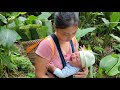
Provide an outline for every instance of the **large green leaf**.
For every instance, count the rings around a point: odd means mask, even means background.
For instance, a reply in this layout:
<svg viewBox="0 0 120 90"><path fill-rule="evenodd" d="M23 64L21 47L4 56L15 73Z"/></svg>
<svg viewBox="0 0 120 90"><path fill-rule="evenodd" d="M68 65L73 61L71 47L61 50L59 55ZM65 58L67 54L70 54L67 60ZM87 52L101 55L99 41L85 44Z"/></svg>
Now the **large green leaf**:
<svg viewBox="0 0 120 90"><path fill-rule="evenodd" d="M47 34L49 35L53 33L53 29L52 22L50 20L46 20L45 23L45 24L48 28L48 30Z"/></svg>
<svg viewBox="0 0 120 90"><path fill-rule="evenodd" d="M21 14L23 15L27 13L25 12L13 12L8 19L8 22L11 22L12 21Z"/></svg>
<svg viewBox="0 0 120 90"><path fill-rule="evenodd" d="M119 37L114 35L115 34L110 34L110 36L111 36L119 42L120 42L120 38Z"/></svg>
<svg viewBox="0 0 120 90"><path fill-rule="evenodd" d="M21 32L23 32L29 38L29 40L32 40L31 36L30 29L33 29L34 28L34 29L37 29L41 27L41 24L28 24L28 25L21 26L19 29L21 30ZM36 31L35 31L36 32ZM22 37L22 36L21 37ZM23 39L23 38L22 39Z"/></svg>
<svg viewBox="0 0 120 90"><path fill-rule="evenodd" d="M23 41L27 41L30 40L27 35L26 35L24 30L20 29L15 30L17 31L17 33L21 36L16 38L18 39L17 40L19 40L21 37L22 39Z"/></svg>
<svg viewBox="0 0 120 90"><path fill-rule="evenodd" d="M13 45L14 41L15 42L18 35L16 31L7 29L3 30L1 30L0 35L0 44L4 45L3 46L8 48Z"/></svg>
<svg viewBox="0 0 120 90"><path fill-rule="evenodd" d="M106 56L100 60L100 68L102 68L105 72L106 74L110 76L115 75L118 73L119 73L118 68L118 67L120 64L118 61L119 58L115 57L113 56L115 55L109 55L107 56Z"/></svg>
<svg viewBox="0 0 120 90"><path fill-rule="evenodd" d="M4 17L1 13L0 15L0 19L3 23L7 23L7 19L5 17L5 15Z"/></svg>
<svg viewBox="0 0 120 90"><path fill-rule="evenodd" d="M18 16L18 20L21 22L25 22L23 21L28 20L24 17L20 16L19 18Z"/></svg>
<svg viewBox="0 0 120 90"><path fill-rule="evenodd" d="M107 56L106 56L100 60L100 66L102 69L107 71L111 69L117 62L117 58L115 58L110 55L109 55Z"/></svg>
<svg viewBox="0 0 120 90"><path fill-rule="evenodd" d="M43 20L47 20L51 15L51 13L47 12L41 12L41 13L38 17L38 19Z"/></svg>
<svg viewBox="0 0 120 90"><path fill-rule="evenodd" d="M119 69L120 63L120 56L119 54L118 63L114 65L112 69L107 73L107 75L112 76L117 74L120 73Z"/></svg>
<svg viewBox="0 0 120 90"><path fill-rule="evenodd" d="M12 22L8 24L7 23L7 28L11 29L15 29L16 25L14 20L13 22Z"/></svg>
<svg viewBox="0 0 120 90"><path fill-rule="evenodd" d="M92 28L80 29L80 28L77 30L76 37L79 42L79 38L84 36L88 33L91 32L97 28L93 27L90 27Z"/></svg>
<svg viewBox="0 0 120 90"><path fill-rule="evenodd" d="M36 30L39 36L39 38L45 38L47 36L47 32L48 28L47 26L41 26L43 27L39 28Z"/></svg>
<svg viewBox="0 0 120 90"><path fill-rule="evenodd" d="M33 24L33 23L35 19L36 21L37 17L33 15L29 15L31 16L28 16L27 20L24 21L28 24Z"/></svg>
<svg viewBox="0 0 120 90"><path fill-rule="evenodd" d="M29 29L31 36L31 40L39 39L39 36L36 30L36 28L31 28Z"/></svg>
<svg viewBox="0 0 120 90"><path fill-rule="evenodd" d="M114 28L118 23L120 19L120 12L113 12L111 16L110 17L110 28Z"/></svg>

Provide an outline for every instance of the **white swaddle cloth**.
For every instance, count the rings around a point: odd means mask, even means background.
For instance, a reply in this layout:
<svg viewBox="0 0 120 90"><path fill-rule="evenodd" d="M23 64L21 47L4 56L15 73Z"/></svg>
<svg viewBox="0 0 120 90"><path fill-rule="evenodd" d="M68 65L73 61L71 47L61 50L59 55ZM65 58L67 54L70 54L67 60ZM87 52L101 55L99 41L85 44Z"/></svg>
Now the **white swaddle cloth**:
<svg viewBox="0 0 120 90"><path fill-rule="evenodd" d="M87 67L88 67L92 66L95 62L95 57L92 51L88 50L83 50L79 51L80 53L80 57L82 65L82 68Z"/></svg>

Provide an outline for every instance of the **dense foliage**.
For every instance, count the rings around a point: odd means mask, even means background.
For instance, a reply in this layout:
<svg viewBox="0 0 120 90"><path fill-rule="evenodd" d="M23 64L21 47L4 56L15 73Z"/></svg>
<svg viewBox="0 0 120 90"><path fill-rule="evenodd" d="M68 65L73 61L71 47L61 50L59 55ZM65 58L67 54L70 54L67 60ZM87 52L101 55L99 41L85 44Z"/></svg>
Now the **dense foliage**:
<svg viewBox="0 0 120 90"><path fill-rule="evenodd" d="M46 37L48 35L49 35L54 32L52 25L53 25L53 20L54 12L0 12L0 70L0 77L14 77L18 78L19 77L27 78L32 78L35 76L34 73L34 67L29 60L24 52L24 49L20 47L22 47L21 43L22 41L26 41L33 40ZM80 46L85 45L88 49L92 49L95 55L96 59L96 61L92 68L91 66L90 68L90 72L87 76L93 78L120 77L120 12L80 12L80 25L76 35L77 40L78 40Z"/></svg>

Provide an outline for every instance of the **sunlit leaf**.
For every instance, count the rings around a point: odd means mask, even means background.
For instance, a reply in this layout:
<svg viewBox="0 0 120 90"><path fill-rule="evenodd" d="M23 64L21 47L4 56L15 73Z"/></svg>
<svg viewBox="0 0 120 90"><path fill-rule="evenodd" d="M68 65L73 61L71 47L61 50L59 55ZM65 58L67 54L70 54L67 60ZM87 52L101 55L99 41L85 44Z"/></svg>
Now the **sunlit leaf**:
<svg viewBox="0 0 120 90"><path fill-rule="evenodd" d="M77 31L76 36L77 40L79 40L79 38L84 36L88 33L91 32L96 29L95 27L91 27L91 28L82 29L81 31L80 27Z"/></svg>
<svg viewBox="0 0 120 90"><path fill-rule="evenodd" d="M38 17L38 19L43 20L44 20L48 19L51 15L51 13L47 12L41 12L41 13Z"/></svg>
<svg viewBox="0 0 120 90"><path fill-rule="evenodd" d="M46 20L48 21L45 21L45 24L48 28L48 33L47 31L48 35L49 35L53 33L53 29L52 22L50 20Z"/></svg>
<svg viewBox="0 0 120 90"><path fill-rule="evenodd" d="M120 37L113 35L115 34L110 34L110 36L111 36L119 42L120 42Z"/></svg>
<svg viewBox="0 0 120 90"><path fill-rule="evenodd" d="M109 55L107 56L106 56L100 60L100 68L102 68L105 72L107 75L112 76L117 74L118 72L119 74L118 67L120 65L120 61L118 57L115 55ZM119 55L119 57L120 57L120 56Z"/></svg>
<svg viewBox="0 0 120 90"><path fill-rule="evenodd" d="M0 44L4 45L3 46L8 48L13 45L14 41L15 42L18 35L16 31L7 29L3 30L1 30L0 35Z"/></svg>
<svg viewBox="0 0 120 90"><path fill-rule="evenodd" d="M7 19L5 17L5 15L4 17L1 13L0 15L0 19L3 23L7 23Z"/></svg>
<svg viewBox="0 0 120 90"><path fill-rule="evenodd" d="M109 22L106 18L102 18L103 21L108 28L109 26Z"/></svg>
<svg viewBox="0 0 120 90"><path fill-rule="evenodd" d="M120 12L113 12L111 16L110 17L110 28L114 28L118 23L120 19Z"/></svg>

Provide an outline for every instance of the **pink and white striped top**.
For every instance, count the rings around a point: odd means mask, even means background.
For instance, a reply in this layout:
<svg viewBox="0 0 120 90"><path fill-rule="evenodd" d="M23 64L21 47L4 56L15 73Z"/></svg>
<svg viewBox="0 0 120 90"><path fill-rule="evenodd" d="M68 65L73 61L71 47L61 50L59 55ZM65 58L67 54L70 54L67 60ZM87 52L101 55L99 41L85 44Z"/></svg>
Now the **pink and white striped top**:
<svg viewBox="0 0 120 90"><path fill-rule="evenodd" d="M37 48L36 52L35 53L42 57L46 59L50 62L53 62L55 66L61 69L63 68L61 60L56 46L54 42L55 53L53 59L52 56L52 49L49 41L47 40L43 40L39 45ZM66 62L70 60L70 57L72 53L72 49L70 44L69 46L69 50L67 54L62 56L64 56ZM77 39L75 45L73 42L74 46L75 52L78 51L78 44ZM50 73L49 72L47 73L50 78L54 78L54 76ZM50 38L52 38L51 35Z"/></svg>

